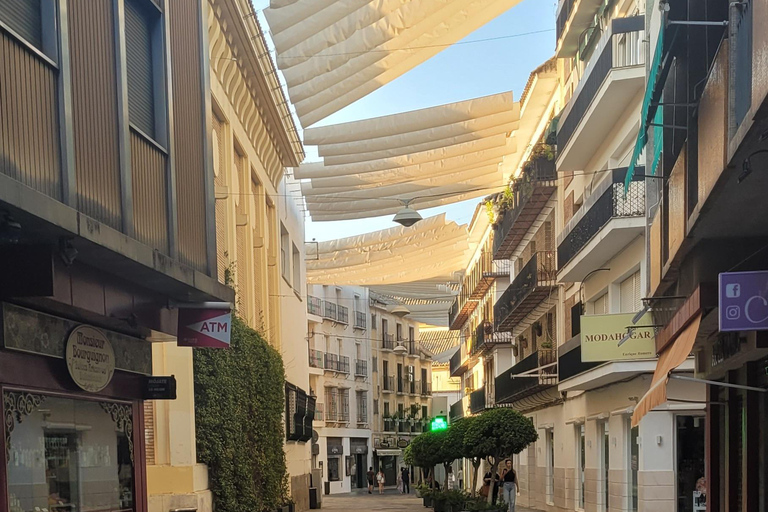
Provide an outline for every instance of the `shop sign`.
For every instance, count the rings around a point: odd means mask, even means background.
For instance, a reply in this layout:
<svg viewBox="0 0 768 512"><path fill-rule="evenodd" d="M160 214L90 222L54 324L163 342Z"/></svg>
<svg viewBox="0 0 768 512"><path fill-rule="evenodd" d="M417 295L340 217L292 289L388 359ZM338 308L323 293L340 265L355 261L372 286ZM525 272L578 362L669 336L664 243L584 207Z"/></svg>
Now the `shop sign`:
<svg viewBox="0 0 768 512"><path fill-rule="evenodd" d="M143 398L147 400L175 400L177 397L177 383L174 375L170 376L158 376L146 377L144 381Z"/></svg>
<svg viewBox="0 0 768 512"><path fill-rule="evenodd" d="M231 332L231 309L228 304L223 307L219 303L215 303L219 306L214 308L204 307L204 304L199 307L180 307L178 311L178 327L177 342L178 346L183 346L203 348L229 348Z"/></svg>
<svg viewBox="0 0 768 512"><path fill-rule="evenodd" d="M397 446L400 448L405 448L407 447L409 443L407 439L401 438L400 438L397 443Z"/></svg>
<svg viewBox="0 0 768 512"><path fill-rule="evenodd" d="M599 362L625 360L647 359L655 357L655 328L647 327L653 323L650 313L645 314L635 325L630 338L619 347L619 342L626 336L629 326L632 326L633 313L625 314L589 315L581 315L581 352L582 362Z"/></svg>
<svg viewBox="0 0 768 512"><path fill-rule="evenodd" d="M110 382L115 372L115 355L112 345L103 333L99 330L89 326L81 325L72 330L68 337L67 341L65 358L70 375L75 383L83 390L94 393L103 390Z"/></svg>
<svg viewBox="0 0 768 512"><path fill-rule="evenodd" d="M720 273L719 278L719 328L720 332L755 330L768 330L768 271L756 271L754 272L742 272Z"/></svg>

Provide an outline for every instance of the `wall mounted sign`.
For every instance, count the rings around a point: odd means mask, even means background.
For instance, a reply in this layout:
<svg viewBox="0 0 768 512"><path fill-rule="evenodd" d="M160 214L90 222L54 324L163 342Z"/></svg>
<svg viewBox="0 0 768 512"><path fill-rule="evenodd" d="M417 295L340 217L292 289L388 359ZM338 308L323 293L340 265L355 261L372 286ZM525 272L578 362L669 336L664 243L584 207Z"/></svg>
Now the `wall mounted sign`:
<svg viewBox="0 0 768 512"><path fill-rule="evenodd" d="M653 321L650 312L645 315L636 323L630 339L619 347L619 343L628 331L627 327L632 325L633 313L621 314L593 315L583 315L580 320L581 326L581 352L582 362L597 362L644 359L656 357L655 338L655 327L643 327L652 325Z"/></svg>
<svg viewBox="0 0 768 512"><path fill-rule="evenodd" d="M99 330L89 326L81 325L72 330L67 340L65 358L69 372L74 382L82 389L89 392L97 392L102 390L111 382L115 369L115 354L111 344L104 334Z"/></svg>
<svg viewBox="0 0 768 512"><path fill-rule="evenodd" d="M400 438L397 443L397 446L400 448L405 448L408 446L409 442L408 440L404 438Z"/></svg>
<svg viewBox="0 0 768 512"><path fill-rule="evenodd" d="M742 272L720 273L719 278L719 328L721 332L731 331L768 330L768 271L756 271L754 272Z"/></svg>
<svg viewBox="0 0 768 512"><path fill-rule="evenodd" d="M175 400L177 397L177 384L175 376L153 376L151 377L145 377L144 381L143 398L149 400Z"/></svg>
<svg viewBox="0 0 768 512"><path fill-rule="evenodd" d="M178 325L177 342L178 346L183 346L205 348L229 348L231 332L231 305L227 303L200 303L202 304L180 305L178 311Z"/></svg>

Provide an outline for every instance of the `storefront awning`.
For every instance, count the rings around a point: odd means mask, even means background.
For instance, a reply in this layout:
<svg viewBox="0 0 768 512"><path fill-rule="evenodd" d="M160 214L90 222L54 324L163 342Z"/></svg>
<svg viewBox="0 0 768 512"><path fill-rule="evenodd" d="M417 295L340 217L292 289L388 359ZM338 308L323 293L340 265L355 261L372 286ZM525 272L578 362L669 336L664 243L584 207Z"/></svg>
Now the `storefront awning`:
<svg viewBox="0 0 768 512"><path fill-rule="evenodd" d="M264 10L277 53L277 63L285 78L291 98L303 126L308 127L399 77L516 5L521 0L421 0L417 2L404 2L400 0L352 0L344 1L322 0L271 0L269 8Z"/></svg>
<svg viewBox="0 0 768 512"><path fill-rule="evenodd" d="M659 358L649 391L639 400L632 416L632 426L637 426L643 417L656 407L667 401L667 385L670 373L683 363L691 354L700 326L702 316L700 312L680 333L676 340L663 351Z"/></svg>

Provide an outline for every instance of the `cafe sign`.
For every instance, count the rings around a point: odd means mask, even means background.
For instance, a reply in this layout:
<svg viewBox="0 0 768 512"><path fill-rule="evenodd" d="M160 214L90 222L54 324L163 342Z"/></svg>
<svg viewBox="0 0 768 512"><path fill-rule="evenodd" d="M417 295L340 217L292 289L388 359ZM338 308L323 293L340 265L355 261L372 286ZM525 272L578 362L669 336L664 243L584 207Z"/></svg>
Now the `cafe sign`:
<svg viewBox="0 0 768 512"><path fill-rule="evenodd" d="M67 339L65 359L69 373L74 382L83 390L94 393L102 390L111 382L115 369L115 355L111 344L104 334L99 330L90 326L80 325L72 330Z"/></svg>
<svg viewBox="0 0 768 512"><path fill-rule="evenodd" d="M632 324L633 313L626 314L588 315L581 316L581 350L582 362L600 362L626 360L646 359L655 357L655 329L651 326L653 322L650 312L643 316L636 324ZM630 338L619 346L619 342L626 336L629 326L633 326Z"/></svg>

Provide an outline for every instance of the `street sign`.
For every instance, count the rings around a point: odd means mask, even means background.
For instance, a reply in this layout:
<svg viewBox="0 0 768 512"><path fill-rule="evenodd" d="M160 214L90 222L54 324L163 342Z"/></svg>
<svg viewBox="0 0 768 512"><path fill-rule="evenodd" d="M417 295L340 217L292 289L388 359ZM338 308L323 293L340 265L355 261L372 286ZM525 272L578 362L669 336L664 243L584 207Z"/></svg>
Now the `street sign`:
<svg viewBox="0 0 768 512"><path fill-rule="evenodd" d="M445 430L448 428L447 416L437 416L432 419L430 428L431 432Z"/></svg>
<svg viewBox="0 0 768 512"><path fill-rule="evenodd" d="M189 305L179 306L178 315L178 325L177 342L178 346L213 348L229 348L231 331L231 306L226 303L214 303L209 308L205 302L199 305Z"/></svg>
<svg viewBox="0 0 768 512"><path fill-rule="evenodd" d="M755 330L768 330L768 271L756 271L754 272L743 272L721 273L719 277L719 328L720 332Z"/></svg>
<svg viewBox="0 0 768 512"><path fill-rule="evenodd" d="M143 385L143 398L147 400L175 400L177 397L177 383L174 375L170 376L157 376L145 377Z"/></svg>

